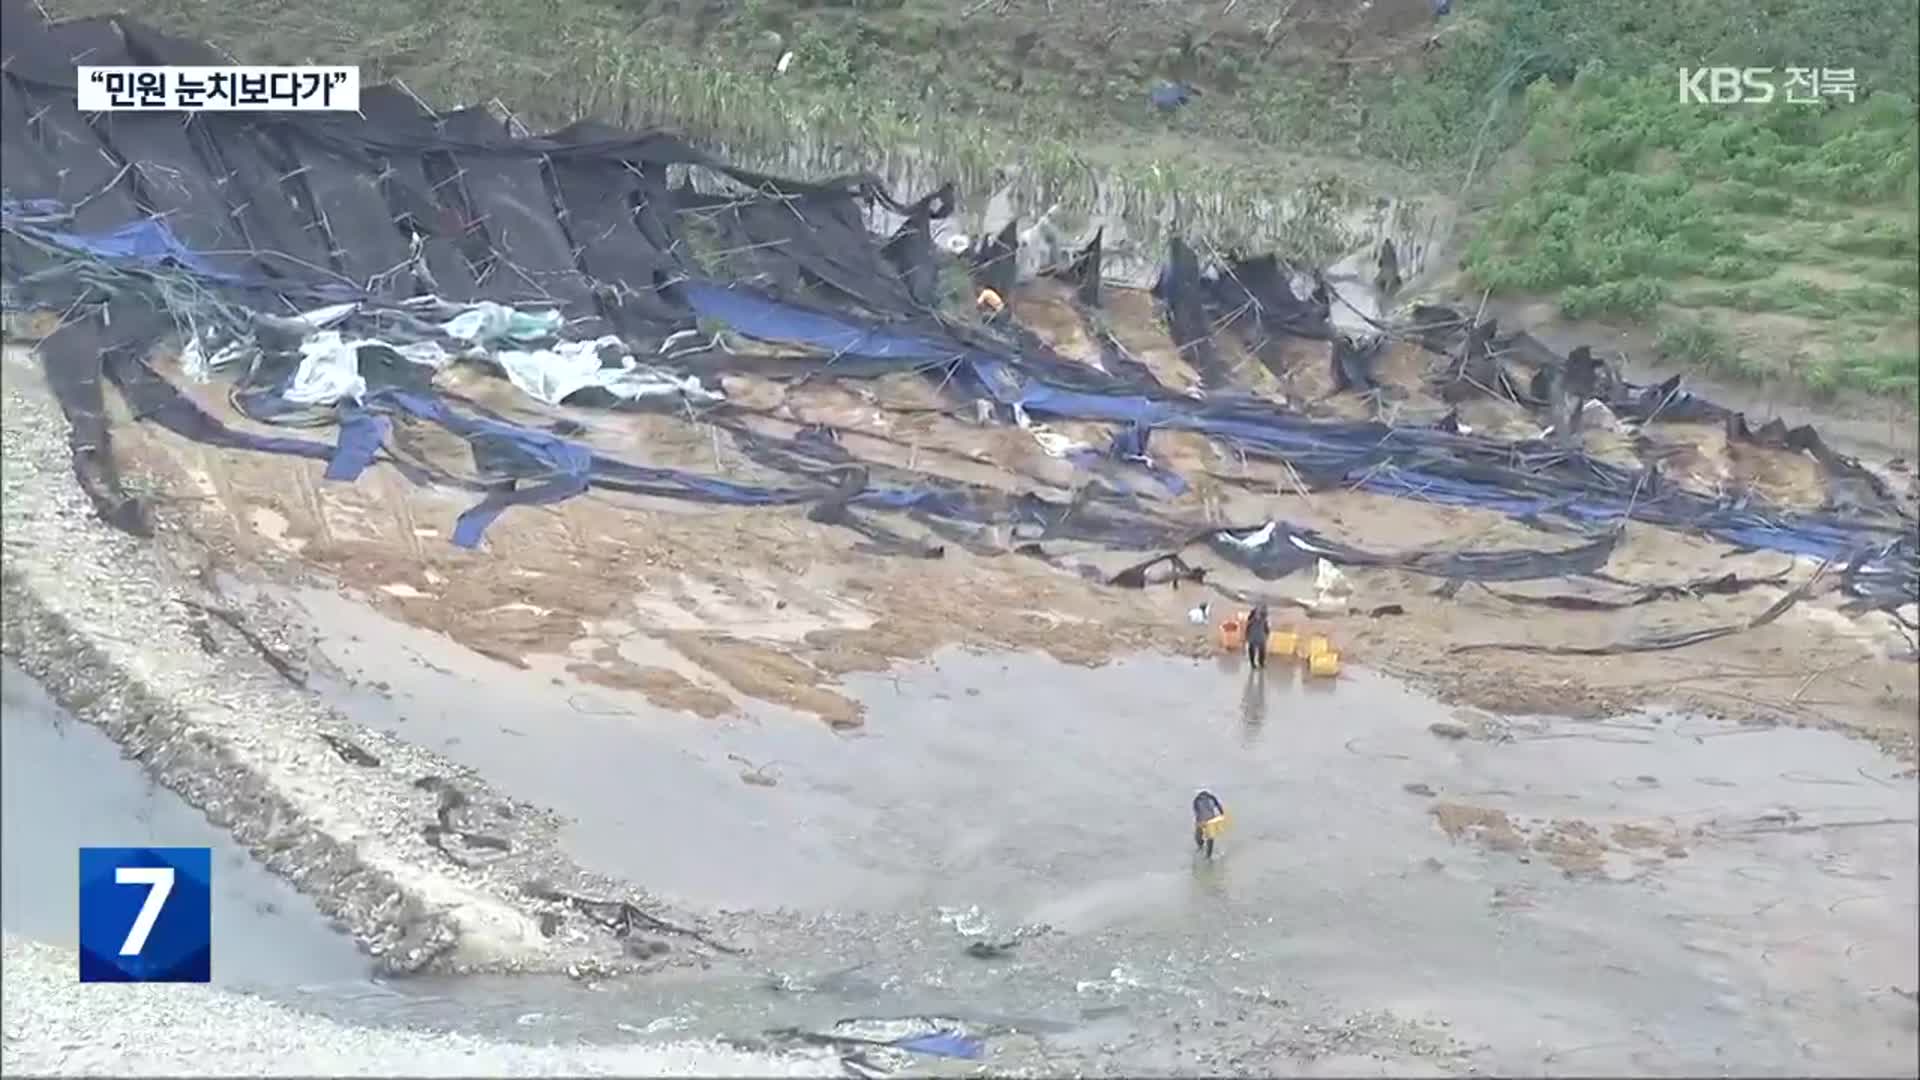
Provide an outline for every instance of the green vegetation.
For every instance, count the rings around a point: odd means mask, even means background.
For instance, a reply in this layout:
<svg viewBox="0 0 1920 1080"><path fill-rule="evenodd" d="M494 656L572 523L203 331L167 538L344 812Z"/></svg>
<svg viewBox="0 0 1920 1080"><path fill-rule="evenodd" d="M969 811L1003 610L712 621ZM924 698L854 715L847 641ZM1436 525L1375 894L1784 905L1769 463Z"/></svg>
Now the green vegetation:
<svg viewBox="0 0 1920 1080"><path fill-rule="evenodd" d="M1522 146L1526 167L1501 193L1467 260L1471 275L1500 291L1553 292L1569 314L1653 321L1682 351L1735 374L1817 369L1812 385L1910 387L1913 301L1916 268L1913 104L1920 96L1920 14L1911 0L1607 0L1461 0L1437 23L1420 0L1242 0L1198 5L1132 0L346 0L291 6L276 0L45 0L56 16L122 11L218 44L250 62L358 62L369 80L397 77L430 102L501 101L534 128L593 114L629 125L670 124L750 165L816 173L870 168L924 186L950 178L973 200L1015 176L1028 204L1122 208L1138 240L1174 226L1222 246L1277 246L1300 258L1324 258L1347 241L1337 219L1381 193L1462 192L1471 202ZM1679 65L1852 67L1863 99L1853 108L1680 106L1674 80ZM1738 325L1778 301L1814 326L1787 357L1748 348ZM1205 96L1173 116L1155 113L1144 94L1157 79L1187 79ZM796 55L787 74L772 70L785 51ZM1696 327L1717 327L1711 350Z"/></svg>
<svg viewBox="0 0 1920 1080"><path fill-rule="evenodd" d="M1920 212L1920 113L1910 98L1885 90L1853 106L1828 107L1783 104L1719 107L1682 103L1669 77L1619 77L1596 63L1563 88L1539 81L1527 90L1526 165L1467 249L1464 263L1475 283L1498 292L1553 293L1569 318L1614 317L1664 322L1659 344L1666 358L1753 376L1790 371L1814 388L1913 393L1920 385L1920 343L1909 333L1920 320ZM1795 335L1745 348L1713 323L1715 312L1791 317L1815 325Z"/></svg>
<svg viewBox="0 0 1920 1080"><path fill-rule="evenodd" d="M1405 173L1338 159L1357 139L1336 136L1364 109L1356 94L1340 94L1327 79L1344 71L1315 58L1352 8L1346 0L1240 0L1231 19L1212 6L1175 12L1154 0L1018 0L998 6L928 0L752 0L697 0L669 5L609 0L338 0L292 8L277 0L47 0L56 16L130 11L167 29L204 38L253 63L359 62L368 82L397 76L423 99L438 103L502 102L530 127L558 125L589 113L630 125L671 125L749 165L819 174L867 169L931 184L950 179L972 200L1015 178L1027 203L1091 210L1099 199L1123 208L1137 235L1150 240L1170 224L1228 246L1287 246L1309 257L1327 257L1346 241L1331 224L1342 210L1422 185ZM1207 83L1206 106L1162 117L1145 100L1148 86L1170 76ZM1285 20L1268 43L1264 31L1288 7L1337 9L1292 41ZM797 58L784 76L773 67L789 49Z"/></svg>

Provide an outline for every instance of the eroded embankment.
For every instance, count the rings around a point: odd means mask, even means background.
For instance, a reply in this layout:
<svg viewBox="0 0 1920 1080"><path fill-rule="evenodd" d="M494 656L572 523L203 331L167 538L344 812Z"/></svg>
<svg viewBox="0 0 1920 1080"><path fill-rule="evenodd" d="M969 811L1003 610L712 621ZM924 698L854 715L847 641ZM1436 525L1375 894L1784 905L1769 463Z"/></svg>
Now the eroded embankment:
<svg viewBox="0 0 1920 1080"><path fill-rule="evenodd" d="M42 687L8 659L0 658L0 889L0 930L45 944L77 948L78 880L72 872L76 848L103 843L128 846L203 846L209 848L215 879L210 890L213 976L227 987L271 993L316 986L371 986L369 959L288 882L260 866L233 838L173 793L162 788L104 732L75 720L51 701Z"/></svg>
<svg viewBox="0 0 1920 1080"><path fill-rule="evenodd" d="M541 810L497 797L483 782L396 740L371 741L290 681L303 678L297 669L278 675L265 658L275 651L259 630L240 632L217 616L228 603L179 561L164 527L157 542L141 542L101 526L73 481L57 411L8 387L4 415L5 565L0 577L5 653L67 709L106 732L157 779L230 831L268 867L297 885L393 973L429 969L544 971L612 969L680 961L702 951L689 921L669 916L655 926L647 912L615 903L590 911L565 897L619 900L632 895L615 883L590 876L553 852L556 822ZM675 937L674 950L649 949L646 929Z"/></svg>

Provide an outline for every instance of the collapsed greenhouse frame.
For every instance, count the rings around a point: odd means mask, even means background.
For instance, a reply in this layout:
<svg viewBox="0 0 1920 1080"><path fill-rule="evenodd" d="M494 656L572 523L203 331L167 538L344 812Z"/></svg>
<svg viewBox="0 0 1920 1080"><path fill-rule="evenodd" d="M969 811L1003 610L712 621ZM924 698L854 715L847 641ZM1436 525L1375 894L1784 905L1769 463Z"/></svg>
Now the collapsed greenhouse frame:
<svg viewBox="0 0 1920 1080"><path fill-rule="evenodd" d="M1280 257L1203 260L1176 238L1156 290L1175 344L1202 379L1200 394L1175 392L1108 338L1096 365L1063 358L1006 312L980 323L943 313L933 224L956 210L952 187L903 201L872 175L803 182L735 168L664 132L628 133L586 120L545 136L522 135L481 107L438 115L398 85L367 88L357 114L79 113L74 104L74 64L220 65L226 56L123 17L46 22L21 0L3 0L6 71L0 78L0 159L7 306L63 313L38 350L72 428L76 475L106 520L141 533L146 515L117 479L102 382L113 384L139 418L201 443L326 461L328 480L349 483L378 461L420 483L471 488L479 498L451 534L470 547L508 506L564 500L593 488L727 505L808 507L810 517L858 530L872 549L931 558L944 549L890 525L899 516L983 555L1069 542L1174 554L1198 544L1268 580L1325 560L1480 581L1558 577L1599 571L1629 519L1835 563L1856 605L1888 611L1920 599L1920 525L1882 479L1805 427L1762 426L1668 382L1634 386L1583 348L1563 358L1534 339L1444 308L1415 307L1408 322L1355 341L1335 329L1327 285L1301 290ZM1085 484L1070 502L1004 491L856 457L824 426L783 438L752 428L750 411L708 387L730 371L791 383L917 373L958 409L983 401L990 422L1085 421L1114 425L1112 445L1083 457L1139 464L1168 492L1183 486L1148 453L1155 431L1196 433L1254 459L1285 463L1308 489L1337 486L1501 512L1568 538L1550 550L1373 552L1276 521L1224 527L1183 522L1148 485ZM556 432L527 429L434 386L435 370L460 357L526 376L572 406L695 413L788 483L757 484L610 457ZM1385 399L1372 365L1388 339L1411 338L1435 356L1434 395L1446 402L1497 396L1540 416L1550 435L1512 442L1465 430L1454 412L1420 421L1320 419L1240 385L1216 348L1226 336L1277 370L1285 338L1327 341L1336 389ZM1823 468L1827 505L1795 513L1744 495L1703 494L1668 480L1650 451L1633 468L1593 458L1572 439L1593 400L1630 425L1721 423L1734 441L1810 454ZM252 433L208 413L148 361L153 343L171 337L239 377L230 400L241 417L268 424L336 427L334 440ZM1012 223L962 256L977 286L1011 295L1019 232ZM472 447L472 465L414 459L394 448L394 425L436 424ZM1102 305L1100 234L1058 273L1087 312ZM720 346L714 326L770 347L743 354ZM876 206L904 222L887 238L868 228ZM1018 548L984 541L983 525L1011 526ZM724 192L686 180L689 167L724 178Z"/></svg>

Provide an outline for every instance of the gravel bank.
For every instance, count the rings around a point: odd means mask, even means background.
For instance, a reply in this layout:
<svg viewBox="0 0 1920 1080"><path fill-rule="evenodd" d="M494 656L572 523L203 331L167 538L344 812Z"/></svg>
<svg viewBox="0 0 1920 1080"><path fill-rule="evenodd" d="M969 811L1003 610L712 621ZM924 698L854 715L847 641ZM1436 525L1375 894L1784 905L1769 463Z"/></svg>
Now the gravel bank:
<svg viewBox="0 0 1920 1080"><path fill-rule="evenodd" d="M599 974L705 960L701 938L678 933L670 944L610 933L556 894L650 903L633 887L582 871L558 849L559 820L541 809L505 798L465 769L343 717L300 685L300 672L277 673L263 652L300 657L274 610L248 609L220 592L213 569L221 559L157 513L157 538L142 542L101 524L73 477L65 420L43 385L33 353L9 345L4 358L4 569L0 571L0 647L64 707L105 732L156 778L248 846L257 859L309 895L389 970L533 971ZM501 842L483 862L435 848L435 823L475 827ZM651 910L673 927L699 929L694 917ZM343 742L365 753L358 757L339 749Z"/></svg>
<svg viewBox="0 0 1920 1080"><path fill-rule="evenodd" d="M763 1055L697 1042L619 1046L543 1046L500 1042L447 1033L355 1028L205 985L79 984L73 952L6 936L4 943L4 1047L0 1068L6 1075L331 1076L621 1075L638 1076L817 1076L841 1074L836 1057L815 1054Z"/></svg>

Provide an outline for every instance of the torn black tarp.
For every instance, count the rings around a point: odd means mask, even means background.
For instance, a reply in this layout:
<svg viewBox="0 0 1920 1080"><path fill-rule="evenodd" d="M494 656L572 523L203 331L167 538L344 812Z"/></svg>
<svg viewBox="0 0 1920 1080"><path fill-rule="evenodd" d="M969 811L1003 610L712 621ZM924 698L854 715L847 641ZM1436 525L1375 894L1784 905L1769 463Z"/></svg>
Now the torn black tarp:
<svg viewBox="0 0 1920 1080"><path fill-rule="evenodd" d="M590 295L542 175L539 161L520 154L455 153L454 163L469 201L494 256L504 301L541 300L565 304L583 313L592 309ZM496 141L503 146L512 145L505 127L483 108L468 108L440 119L440 129L450 138L484 145ZM586 336L598 336L600 327L580 331Z"/></svg>
<svg viewBox="0 0 1920 1080"><path fill-rule="evenodd" d="M720 941L706 932L694 927L684 926L647 911L638 904L625 898L607 899L585 896L560 890L542 881L535 880L524 885L523 892L536 899L568 906L618 937L624 938L639 930L684 937L721 953L736 955L743 950ZM425 786L417 781L416 786Z"/></svg>
<svg viewBox="0 0 1920 1080"><path fill-rule="evenodd" d="M601 310L628 340L658 341L692 324L683 308L660 295L660 289L683 271L683 262L655 246L634 220L646 166L604 160L580 158L555 160L551 167L566 214L565 224L577 248L580 264L599 291ZM613 130L584 121L564 131L580 138L603 137Z"/></svg>
<svg viewBox="0 0 1920 1080"><path fill-rule="evenodd" d="M1811 424L1790 427L1777 416L1757 429L1751 427L1744 413L1732 413L1725 418L1728 440L1767 448L1808 454L1822 466L1828 477L1828 507L1856 514L1879 514L1910 518L1911 514L1885 482L1855 459L1834 451Z"/></svg>
<svg viewBox="0 0 1920 1080"><path fill-rule="evenodd" d="M112 229L140 214L133 199L132 171L113 157L74 107L71 96L61 97L42 87L25 87L11 75L0 74L0 184L12 199L50 199L69 207L76 227L94 232Z"/></svg>
<svg viewBox="0 0 1920 1080"><path fill-rule="evenodd" d="M469 260L461 245L469 242L467 212L461 191L435 188L424 151L404 152L368 148L364 155L381 169L381 185L395 228L408 238L414 259L412 269L417 288L454 302L465 302L482 298L476 263ZM393 130L413 133L417 144L424 145L436 134L434 119L415 98L395 86L385 85L363 89L360 108L372 124ZM453 173L450 157L435 160L442 178Z"/></svg>
<svg viewBox="0 0 1920 1080"><path fill-rule="evenodd" d="M940 298L940 272L932 239L931 222L936 218L948 216L952 211L955 195L950 182L931 195L910 207L904 222L882 249L884 256L897 273L912 302L930 310L937 306Z"/></svg>
<svg viewBox="0 0 1920 1080"><path fill-rule="evenodd" d="M1709 534L1731 543L1841 560L1903 540L1915 528L1870 478L1810 435L1780 434L1824 465L1832 496L1823 512L1801 513L1661 482L1655 453L1626 464L1559 446L1414 425L1320 420L1251 392L1215 359L1192 357L1209 385L1201 398L1166 387L1090 319L1100 363L1058 355L1006 310L989 320L930 312L924 222L951 209L946 188L916 203L897 199L869 175L800 182L732 167L664 132L625 132L587 123L544 135L517 135L483 109L438 116L396 87L366 87L362 114L116 117L96 131L72 109L72 64L77 48L177 63L208 59L204 47L169 40L128 19L86 19L50 27L21 0L0 0L7 32L0 139L7 190L0 264L11 297L58 313L111 277L116 327L124 304L163 308L184 339L222 321L248 326L221 311L279 312L350 300L399 347L414 301L557 299L562 328L533 347L611 365L578 331L605 321L666 381L750 371L783 380L911 375L925 379L948 409L983 401L1000 422L1081 423L1199 437L1217 449L1284 464L1305 482L1487 510L1583 533L1583 546L1559 552L1404 554L1371 564L1497 580L1605 559L1603 537L1627 519ZM867 482L852 494L799 455L778 465L793 481L754 485L568 451L542 477L512 476L514 498L589 487L751 507L805 505L889 549L924 554L932 548L880 524L890 513L982 549L1067 539L1142 552L1171 551L1191 537L1161 501L1181 484L1135 483L1097 450L1065 459L1097 475L1074 504L839 461L866 469ZM1561 401L1591 390L1632 423L1728 414L1670 384L1619 387L1531 338L1423 309L1427 346L1454 350L1443 393L1504 395L1538 409L1530 376L1550 369ZM1175 237L1162 283L1176 344L1211 355L1209 336L1227 322L1258 343L1280 334L1328 338L1328 295L1296 296L1290 269L1276 257L1224 260L1202 274L1192 248ZM390 436L446 400L412 385L417 411L374 391L382 406L358 410L293 401L278 415L338 422L338 443L268 449L327 461L336 478L388 459L430 476L428 464L393 456ZM976 278L1011 300L1019 230L1014 223L979 247ZM1872 596L1920 596L1910 561L1871 557L1853 575ZM236 446L234 431L167 402L138 414L215 445ZM1373 379L1357 349L1334 350L1340 385L1361 390ZM1225 555L1282 574L1301 550L1288 545ZM867 232L876 205L906 219L891 246ZM275 382L238 391L251 415L270 416ZM699 400L702 422L743 417L714 394ZM1079 259L1080 286L1098 284L1098 242ZM162 386L128 367L125 385L158 401ZM88 426L99 410L82 401L74 413ZM660 344L698 324L698 339ZM1081 289L1082 311L1099 301L1097 290ZM729 351L743 338L771 347Z"/></svg>
<svg viewBox="0 0 1920 1080"><path fill-rule="evenodd" d="M1232 384L1231 374L1223 365L1213 340L1205 305L1205 298L1198 257L1185 241L1176 236L1170 241L1168 262L1153 290L1164 305L1174 344L1179 354L1200 376L1203 386L1210 390L1226 389Z"/></svg>
<svg viewBox="0 0 1920 1080"><path fill-rule="evenodd" d="M101 519L126 532L145 538L153 535L144 506L125 490L115 463L101 385L106 338L94 317L69 322L39 344L49 384L69 424L69 440L76 479Z"/></svg>
<svg viewBox="0 0 1920 1080"><path fill-rule="evenodd" d="M922 558L938 558L944 555L944 547L908 538L871 520L853 510L850 503L868 488L868 474L866 468L855 465L840 469L840 478L829 493L817 501L808 512L809 519L820 523L837 525L860 533L866 538L860 549L879 554L904 554Z"/></svg>
<svg viewBox="0 0 1920 1080"><path fill-rule="evenodd" d="M1017 281L1017 255L1019 243L1018 220L1010 219L999 233L984 237L973 248L970 259L972 279L977 287L992 290L1002 297L1010 296Z"/></svg>
<svg viewBox="0 0 1920 1080"><path fill-rule="evenodd" d="M1822 563L1799 585L1787 591L1762 613L1744 621L1696 629L1654 632L1603 645L1589 646L1544 644L1536 642L1488 642L1457 645L1449 651L1457 653L1485 650L1517 651L1557 655L1611 655L1676 649L1762 627L1776 620L1808 595L1829 569L1830 563Z"/></svg>
<svg viewBox="0 0 1920 1080"><path fill-rule="evenodd" d="M1843 573L1843 590L1852 600L1851 606L1866 610L1894 611L1906 605L1915 603L1911 582L1920 575L1920 546L1911 535L1875 548L1864 549L1848 560Z"/></svg>
<svg viewBox="0 0 1920 1080"><path fill-rule="evenodd" d="M328 271L374 294L406 296L400 289L411 263L409 243L395 224L374 161L366 155L328 145L307 137L304 128L283 124L274 130L285 142L298 172L291 180L304 197L311 220L297 225L312 229L328 249Z"/></svg>
<svg viewBox="0 0 1920 1080"><path fill-rule="evenodd" d="M1527 549L1485 552L1425 549L1396 553L1372 553L1331 539L1311 530L1273 521L1257 528L1216 530L1206 537L1213 552L1267 580L1279 578L1310 566L1322 558L1336 565L1392 568L1435 577L1480 581L1514 581L1590 574L1606 564L1619 540L1616 530L1583 544L1557 551Z"/></svg>
<svg viewBox="0 0 1920 1080"><path fill-rule="evenodd" d="M1676 584L1636 585L1600 574L1591 575L1597 580L1612 582L1627 587L1626 591L1606 596L1596 596L1564 593L1544 594L1519 593L1480 585L1486 592L1508 602L1576 611L1614 611L1670 599L1689 599L1709 595L1732 595L1760 585L1778 586L1786 583L1786 573L1755 578L1732 573Z"/></svg>
<svg viewBox="0 0 1920 1080"><path fill-rule="evenodd" d="M1103 253L1104 231L1103 227L1096 231L1089 243L1072 257L1065 266L1054 271L1055 275L1069 281L1074 287L1077 301L1090 308L1096 308L1100 305L1104 257Z"/></svg>
<svg viewBox="0 0 1920 1080"><path fill-rule="evenodd" d="M1213 305L1217 312L1228 313L1248 308L1254 316L1254 344L1282 335L1326 341L1333 336L1329 322L1330 300L1322 290L1310 299L1302 300L1296 294L1290 280L1291 272L1273 254L1232 261L1212 285Z"/></svg>
<svg viewBox="0 0 1920 1080"><path fill-rule="evenodd" d="M1333 340L1332 359L1334 382L1336 391L1362 393L1378 391L1380 387L1374 373L1374 363L1387 343L1384 337L1358 344L1341 334Z"/></svg>
<svg viewBox="0 0 1920 1080"><path fill-rule="evenodd" d="M1123 569L1110 576L1105 583L1109 586L1138 589L1157 583L1168 583L1176 588L1182 583L1203 584L1206 577L1206 568L1190 566L1177 552L1156 556Z"/></svg>
<svg viewBox="0 0 1920 1080"><path fill-rule="evenodd" d="M1428 501L1483 506L1526 516L1550 505L1562 516L1597 527L1611 525L1626 511L1641 520L1705 528L1741 542L1819 554L1846 543L1861 525L1840 517L1791 521L1684 492L1661 491L1646 472L1635 473L1565 448L1507 443L1426 429L1309 421L1247 396L1201 403L1052 356L1041 348L1009 354L993 335L980 331L947 333L939 322L867 326L825 309L807 310L737 289L686 280L674 289L698 311L759 337L803 341L912 367L966 392L1025 407L1031 415L1125 423L1138 427L1194 431L1239 443L1250 454L1273 455L1316 483L1340 481L1392 493L1416 493ZM770 506L789 500L677 474L673 489L683 497L712 497ZM196 267L193 254L156 223L147 223L138 250L162 252L189 272L211 274ZM1128 524L1116 530L1094 530L1087 538L1148 551L1166 546ZM10 231L65 245L101 243L108 253L124 249L127 238L110 237L111 244L15 226ZM889 505L912 515L943 504L954 492L930 491ZM957 508L961 520L980 522L983 509L973 498ZM894 497L869 491L859 503ZM721 496L694 495L724 489Z"/></svg>

